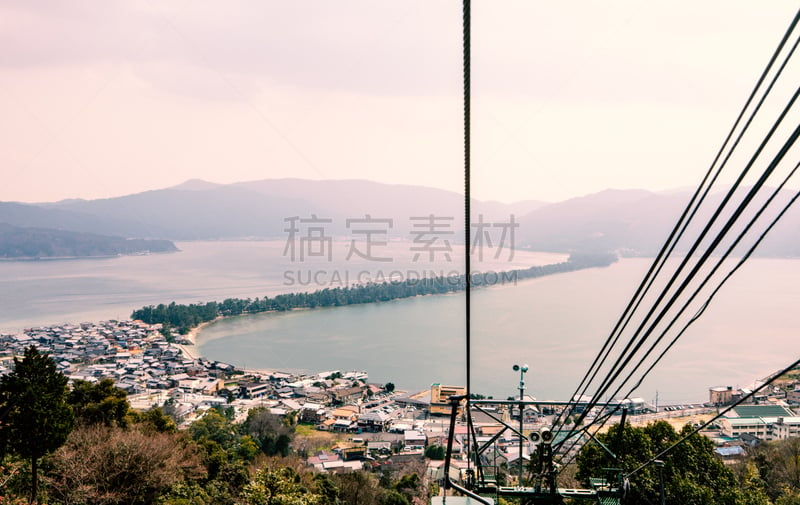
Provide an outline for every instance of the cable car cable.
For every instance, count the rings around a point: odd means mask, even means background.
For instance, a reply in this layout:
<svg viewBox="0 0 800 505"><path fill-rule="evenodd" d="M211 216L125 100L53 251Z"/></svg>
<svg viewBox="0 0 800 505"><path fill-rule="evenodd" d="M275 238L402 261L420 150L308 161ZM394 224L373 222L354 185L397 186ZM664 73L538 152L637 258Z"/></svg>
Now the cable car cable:
<svg viewBox="0 0 800 505"><path fill-rule="evenodd" d="M632 471L626 474L627 477L634 475L653 462L667 454L678 446L685 442L691 437L715 421L734 408L753 396L758 392L773 382L779 377L784 375L794 369L800 366L800 358L773 376L761 385L725 409L721 411L715 416L676 442L671 446L663 450L646 462Z"/></svg>
<svg viewBox="0 0 800 505"><path fill-rule="evenodd" d="M669 256L678 242L733 152L772 88L775 82L782 72L800 40L795 41L794 45L751 115L733 145L706 189L698 200L698 196L733 135L737 127L797 24L800 19L800 10L798 10L750 94L701 183L688 204L631 300L595 359L579 384L571 400L584 395L589 385L593 381L633 314L639 306L644 296L651 286ZM562 412L568 412L567 416L574 412L574 406L570 406ZM686 217L696 200L697 204L687 219ZM554 427L561 416L554 421ZM579 393L583 385L585 389Z"/></svg>
<svg viewBox="0 0 800 505"><path fill-rule="evenodd" d="M594 395L590 405L596 405L599 397L605 394L615 380L648 338L649 334L640 335L659 305L666 297L670 289L678 280L678 275L697 249L732 196L733 192L753 165L766 146L800 94L799 87L772 126L732 188L718 207L687 255L682 261L679 269L670 279L667 285L659 295L655 303L635 331L633 336L617 359ZM661 321L677 299L720 243L753 198L800 135L800 125L799 124L784 144L779 152L727 221L686 277L678 286L676 290L650 324L651 329ZM579 415L581 421L585 418L586 410Z"/></svg>
<svg viewBox="0 0 800 505"><path fill-rule="evenodd" d="M625 397L629 397L641 384L644 379L685 332L702 314L722 287L749 258L774 226L782 219L785 214L795 203L800 196L800 190L784 206L778 214L773 219L736 265L720 282L704 302L699 310L684 326L641 376L637 383L629 390ZM776 188L768 200L759 211L758 215L754 217L748 225L748 228L741 233L739 239L744 236L752 225L769 205L777 196L800 167L799 162L787 176L778 188ZM719 266L737 245L733 243L717 266ZM623 383L623 386L633 376L632 371ZM583 430L600 421L599 419L585 426ZM622 386L611 395L617 396ZM567 451L568 452L574 447L575 441ZM662 334L659 340L667 333L668 329ZM706 281L712 276L713 272L707 276ZM608 408L608 402L601 408ZM651 348L651 352L655 347L658 341ZM634 370L643 363L642 360ZM699 287L695 294L699 292ZM647 355L641 359L644 360Z"/></svg>

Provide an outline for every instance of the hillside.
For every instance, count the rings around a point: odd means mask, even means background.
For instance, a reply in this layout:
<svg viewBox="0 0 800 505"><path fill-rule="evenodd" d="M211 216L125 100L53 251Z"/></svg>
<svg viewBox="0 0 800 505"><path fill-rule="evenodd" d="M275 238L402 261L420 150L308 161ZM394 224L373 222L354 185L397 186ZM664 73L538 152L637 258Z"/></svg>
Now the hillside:
<svg viewBox="0 0 800 505"><path fill-rule="evenodd" d="M607 190L602 192L541 207L521 217L518 246L532 250L563 252L576 251L616 251L627 256L652 256L656 254L679 219L691 196L691 192L657 193L640 190ZM764 257L800 257L800 210L792 208L774 228L758 249L757 255ZM699 236L701 226L708 222L714 209L722 202L723 193L709 195L690 226L676 248L677 253L686 253L691 245L688 239ZM764 230L766 224L794 194L784 190L754 227L754 230ZM709 235L716 233L729 216L729 212L721 214ZM753 216L754 211L743 213L740 223ZM731 235L743 229L742 223L733 227ZM766 198L762 198L753 204L759 206ZM743 242L748 245L754 242L752 238ZM701 244L700 251L708 244L707 240ZM744 252L741 246L736 252Z"/></svg>
<svg viewBox="0 0 800 505"><path fill-rule="evenodd" d="M450 229L455 231L463 228L463 196L454 192L420 186L385 184L360 180L338 180L318 181L295 179L275 179L222 185L193 179L175 187L150 191L114 198L91 200L65 200L60 202L41 204L0 203L0 222L18 226L31 226L136 237L159 238L173 240L204 240L242 238L282 238L286 236L287 218L298 216L304 218L313 215L331 220L324 230L329 235L348 235L347 220L370 217L393 219L388 235L407 238L413 228L412 217L432 215L450 219ZM510 214L519 214L543 206L543 202L527 201L510 204L474 201L474 212L483 214L486 220L508 220Z"/></svg>
<svg viewBox="0 0 800 505"><path fill-rule="evenodd" d="M98 257L149 253L174 252L178 250L172 242L164 240L130 239L87 233L38 228L22 228L0 223L0 259L30 259Z"/></svg>
<svg viewBox="0 0 800 505"><path fill-rule="evenodd" d="M314 217L327 220L319 225L327 236L353 237L356 228L382 230L374 239L424 239L434 235L420 228L421 221L412 219L434 216L441 225L442 237L453 243L460 243L463 229L463 196L459 193L420 186L386 184L361 180L306 180L289 178L222 184L191 180L177 186L114 198L91 200L70 200L41 204L0 203L0 222L15 226L45 228L128 237L175 240L260 239L286 239L291 218L308 219ZM656 254L690 199L691 191L659 193L642 190L609 190L550 204L536 201L524 201L511 204L473 200L472 205L473 224L481 216L494 232L513 217L519 225L515 230L514 245L523 249L559 252L594 252L615 251L625 255L648 256ZM758 250L759 256L800 257L800 211L791 210ZM698 223L706 222L723 196L713 193L695 218ZM364 224L366 217L384 220L381 224ZM778 199L781 205L792 196L786 191ZM690 243L677 246L678 253L689 251Z"/></svg>

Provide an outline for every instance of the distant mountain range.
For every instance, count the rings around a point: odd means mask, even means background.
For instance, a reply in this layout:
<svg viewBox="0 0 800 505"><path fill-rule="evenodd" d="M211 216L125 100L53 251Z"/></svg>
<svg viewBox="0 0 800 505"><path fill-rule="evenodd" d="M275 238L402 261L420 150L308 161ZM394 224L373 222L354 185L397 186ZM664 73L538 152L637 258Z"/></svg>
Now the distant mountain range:
<svg viewBox="0 0 800 505"><path fill-rule="evenodd" d="M301 220L316 218L330 220L316 225L328 236L355 236L353 231L361 229L361 240L369 229L387 229L391 237L416 238L435 222L439 231L453 232L442 236L455 244L463 234L463 196L454 192L420 186L385 184L361 180L327 180L275 179L222 185L199 180L191 180L174 187L107 199L74 200L37 204L0 202L0 223L17 227L30 227L137 238L176 240L209 240L243 238L286 238L292 222L298 227ZM493 232L496 242L503 225L513 219L520 225L515 231L515 246L526 249L563 252L582 251L615 251L628 255L650 256L654 254L663 242L691 196L690 192L655 193L642 190L608 190L556 203L526 201L509 204L481 201L472 202L472 220L475 225L481 214L485 227L473 231ZM761 255L800 257L800 211L790 211L760 248ZM392 219L391 229L386 222L365 224L366 217L374 219ZM712 208L722 196L711 195L707 207ZM700 211L698 222L708 218L710 211ZM790 196L788 192L780 197L786 202Z"/></svg>
<svg viewBox="0 0 800 505"><path fill-rule="evenodd" d="M279 179L220 185L198 180L191 180L174 187L107 199L87 200L66 200L54 203L32 204L0 202L0 221L20 227L38 227L116 235L177 240L198 240L244 238L284 238L292 217L330 219L325 225L325 234L341 236L350 234L355 223L348 229L347 219L364 219L368 215L375 219L392 218L391 237L407 237L414 224L412 217L431 216L451 219L449 229L459 234L463 221L463 197L457 193L420 186L391 185L359 180L314 181L295 179ZM530 201L509 205L496 202L476 202L476 208L489 219L508 218L510 214L520 215L546 204Z"/></svg>

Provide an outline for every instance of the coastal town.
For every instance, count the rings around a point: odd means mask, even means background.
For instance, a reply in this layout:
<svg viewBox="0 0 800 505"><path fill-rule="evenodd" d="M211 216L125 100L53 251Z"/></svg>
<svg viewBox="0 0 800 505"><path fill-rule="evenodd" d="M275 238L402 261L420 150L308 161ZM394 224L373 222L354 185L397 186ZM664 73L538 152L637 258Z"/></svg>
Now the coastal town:
<svg viewBox="0 0 800 505"><path fill-rule="evenodd" d="M232 409L235 420L245 420L250 409L261 406L280 418L289 414L321 431L342 433L347 442L333 450L308 455L307 463L321 471L358 469L375 457L423 460L427 448L447 445L447 397L465 392L464 387L433 384L430 390L411 392L397 390L393 384L371 384L367 372L331 370L305 375L276 371L251 371L193 355L191 336L163 335L161 325L128 320L29 328L18 334L0 333L0 373L8 373L13 367L13 358L32 345L53 359L59 370L72 380L95 382L108 378L127 393L131 407L142 411L162 406L180 425L187 426L213 408ZM800 403L800 381L786 383L753 397L750 405L739 405L702 432L714 441L718 457L732 462L744 455L745 447L762 441L800 436L800 419L790 408ZM702 404L654 406L639 398L624 399L631 423L637 425L664 418L678 426L688 423L696 426L749 391L725 386L709 388L709 401ZM518 462L521 448L523 462L529 459L534 448L531 443L520 444L517 435L496 436L502 427L495 419L475 413L478 437L496 445L495 457L511 468ZM522 412L523 433L546 429L559 411L526 404ZM509 420L519 420L519 408L513 405L499 414ZM455 434L457 455L467 428L459 422ZM442 460L428 461L429 478L441 472ZM462 464L454 457L453 468L458 472ZM525 397L526 403L536 399Z"/></svg>

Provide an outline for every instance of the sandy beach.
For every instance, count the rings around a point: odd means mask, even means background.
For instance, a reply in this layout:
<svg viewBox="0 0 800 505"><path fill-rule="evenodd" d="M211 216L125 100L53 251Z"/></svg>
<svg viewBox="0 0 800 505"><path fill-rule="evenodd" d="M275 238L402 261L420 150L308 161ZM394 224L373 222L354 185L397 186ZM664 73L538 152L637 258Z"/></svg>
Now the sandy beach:
<svg viewBox="0 0 800 505"><path fill-rule="evenodd" d="M221 316L211 321L204 322L190 330L183 338L191 342L191 345L183 345L179 344L178 346L186 357L193 360L199 359L201 356L197 344L197 333L205 327L221 318Z"/></svg>

